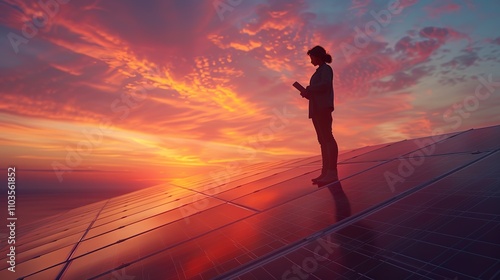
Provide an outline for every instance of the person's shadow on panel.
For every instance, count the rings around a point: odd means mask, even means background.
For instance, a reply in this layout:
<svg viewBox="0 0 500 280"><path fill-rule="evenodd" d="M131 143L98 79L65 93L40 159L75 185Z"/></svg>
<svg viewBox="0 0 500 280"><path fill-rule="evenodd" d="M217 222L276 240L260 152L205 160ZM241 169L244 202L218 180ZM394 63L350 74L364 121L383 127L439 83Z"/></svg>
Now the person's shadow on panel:
<svg viewBox="0 0 500 280"><path fill-rule="evenodd" d="M341 227L336 231L332 233L332 240L339 245L337 250L330 260L333 261L328 264L329 269L333 270L347 278L356 277L371 270L371 266L376 266L378 262L375 257L378 250L375 241L376 234L364 221L357 221ZM351 204L346 194L343 189L340 181L333 183L326 186L332 195L335 206L335 224L351 216L352 213ZM371 276L375 276L375 279L379 279L379 273L370 272Z"/></svg>

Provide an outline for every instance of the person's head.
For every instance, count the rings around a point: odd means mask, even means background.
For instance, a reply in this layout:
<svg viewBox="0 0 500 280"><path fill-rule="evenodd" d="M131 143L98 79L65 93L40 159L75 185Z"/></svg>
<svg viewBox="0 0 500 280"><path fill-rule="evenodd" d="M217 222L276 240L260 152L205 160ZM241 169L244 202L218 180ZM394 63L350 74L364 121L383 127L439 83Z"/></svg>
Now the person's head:
<svg viewBox="0 0 500 280"><path fill-rule="evenodd" d="M320 65L324 63L330 63L332 62L332 58L330 54L328 54L324 48L318 45L309 50L308 49L307 55L309 55L311 59L311 63L315 66Z"/></svg>

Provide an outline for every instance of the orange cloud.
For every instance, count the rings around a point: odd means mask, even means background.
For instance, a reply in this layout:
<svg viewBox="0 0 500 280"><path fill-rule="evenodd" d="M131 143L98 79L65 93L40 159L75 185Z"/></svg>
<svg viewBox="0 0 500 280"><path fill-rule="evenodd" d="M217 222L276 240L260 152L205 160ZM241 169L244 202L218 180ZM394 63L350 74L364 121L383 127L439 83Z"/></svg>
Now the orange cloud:
<svg viewBox="0 0 500 280"><path fill-rule="evenodd" d="M353 44L356 34L353 28L374 19L368 11L378 11L387 7L375 1L354 1L334 4L312 1L269 1L247 2L237 7L222 22L209 1L193 6L181 1L174 5L170 1L132 2L70 2L63 6L29 42L19 46L20 52L14 56L11 46L0 46L5 52L0 61L0 123L4 132L1 139L2 151L10 161L34 169L51 170L52 161L65 162L69 147L73 150L85 137L81 132L97 127L104 122L112 123L113 131L82 160L70 177L84 170L130 171L134 180L141 177L133 172L143 172L152 178L168 179L224 166L233 162L244 163L317 154L319 149L311 122L307 117L307 104L290 85L296 80L306 85L315 70L305 52L316 44L324 45L334 58L335 118L333 130L342 150L418 136L442 123L442 111L465 98L478 83L472 76L480 74L479 67L493 61L495 44L482 45L486 40L476 42L458 31L461 25L452 22L447 26L433 20L432 14L422 29L419 22L411 21L413 13L422 14L413 8L415 1L400 1L404 12L396 17L363 47L359 47L348 62L340 46L342 42ZM21 34L24 25L42 12L38 2L8 0L1 12L0 28ZM495 120L497 101L490 99L463 126L488 124ZM461 12L465 9L450 5L422 10L428 13ZM483 36L476 32L471 38Z"/></svg>

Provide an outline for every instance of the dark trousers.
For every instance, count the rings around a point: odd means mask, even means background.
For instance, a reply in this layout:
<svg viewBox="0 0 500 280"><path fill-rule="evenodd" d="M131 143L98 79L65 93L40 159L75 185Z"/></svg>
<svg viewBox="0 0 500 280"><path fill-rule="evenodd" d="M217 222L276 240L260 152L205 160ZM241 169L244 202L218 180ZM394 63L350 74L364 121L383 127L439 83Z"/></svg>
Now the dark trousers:
<svg viewBox="0 0 500 280"><path fill-rule="evenodd" d="M325 175L327 171L336 171L337 167L338 151L338 146L336 141L333 136L332 131L332 119L331 112L324 112L318 113L312 116L312 121L317 134L318 141L320 145L321 149L322 161L322 173Z"/></svg>

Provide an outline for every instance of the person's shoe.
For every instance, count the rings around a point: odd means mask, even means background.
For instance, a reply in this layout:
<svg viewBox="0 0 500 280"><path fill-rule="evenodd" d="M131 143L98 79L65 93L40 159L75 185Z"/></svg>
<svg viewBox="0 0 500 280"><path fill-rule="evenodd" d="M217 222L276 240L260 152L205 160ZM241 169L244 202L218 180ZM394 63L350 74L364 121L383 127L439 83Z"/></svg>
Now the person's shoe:
<svg viewBox="0 0 500 280"><path fill-rule="evenodd" d="M318 177L311 179L313 183L313 184L317 184L317 181L321 179L326 176L328 170L325 168L323 168L321 169L321 173Z"/></svg>
<svg viewBox="0 0 500 280"><path fill-rule="evenodd" d="M328 184L339 180L337 171L328 171L326 175L320 179L316 181L317 184L322 185Z"/></svg>
<svg viewBox="0 0 500 280"><path fill-rule="evenodd" d="M312 179L313 184L317 184L318 180L320 180L326 176L325 172L324 174L323 172L321 175L317 177Z"/></svg>

